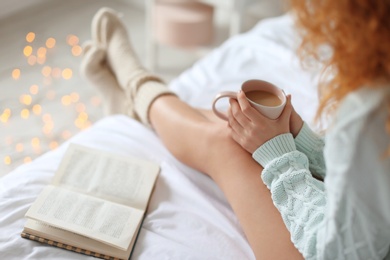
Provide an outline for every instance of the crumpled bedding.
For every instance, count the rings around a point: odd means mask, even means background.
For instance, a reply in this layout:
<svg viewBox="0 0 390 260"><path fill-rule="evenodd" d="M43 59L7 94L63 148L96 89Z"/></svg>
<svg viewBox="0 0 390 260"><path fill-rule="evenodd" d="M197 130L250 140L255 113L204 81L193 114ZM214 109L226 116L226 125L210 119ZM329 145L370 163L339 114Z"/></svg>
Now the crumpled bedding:
<svg viewBox="0 0 390 260"><path fill-rule="evenodd" d="M45 185L50 182L69 143L76 143L123 155L132 155L158 162L161 166L161 171L136 245L131 259L254 259L254 256L237 219L221 191L210 178L190 168L176 160L163 145L156 135L136 121L122 115L115 115L103 119L87 130L76 135L58 148L43 155L29 164L21 166L0 179L0 259L86 259L90 257L20 238L25 221L24 214ZM299 39L293 27L291 15L287 14L282 16L261 21L250 31L232 38L200 60L170 83L170 88L191 105L203 108L210 108L213 97L221 90L238 90L242 82L248 79L261 79L269 81L284 89L286 93L291 93L294 107L308 123L312 123L317 104L317 89L318 71L303 71L296 55L296 49L299 44Z"/></svg>

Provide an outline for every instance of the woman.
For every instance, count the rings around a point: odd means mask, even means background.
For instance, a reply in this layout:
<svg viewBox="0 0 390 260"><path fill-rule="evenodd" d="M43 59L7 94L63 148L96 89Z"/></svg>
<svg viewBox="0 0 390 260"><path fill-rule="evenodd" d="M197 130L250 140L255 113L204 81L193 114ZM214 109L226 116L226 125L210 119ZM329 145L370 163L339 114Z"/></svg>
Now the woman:
<svg viewBox="0 0 390 260"><path fill-rule="evenodd" d="M156 77L144 70L134 55L124 27L114 11L102 8L95 16L92 25L92 41L86 45L82 68L83 74L97 86L104 96L108 113L125 113L154 129L171 153L184 163L210 176L221 188L236 214L241 224L257 259L329 259L382 259L388 254L390 242L390 161L387 152L390 146L389 137L390 63L389 54L390 23L387 18L390 12L390 3L386 1L355 1L349 0L305 1L293 0L292 4L299 24L304 32L302 50L324 61L332 78L320 87L320 105L318 115L332 115L332 120L326 136L325 142L309 129L292 107L290 96L282 115L276 120L267 119L250 106L242 92L231 102L228 125L215 117L211 112L192 108L178 98ZM327 57L316 55L323 46L330 46L333 52Z"/></svg>

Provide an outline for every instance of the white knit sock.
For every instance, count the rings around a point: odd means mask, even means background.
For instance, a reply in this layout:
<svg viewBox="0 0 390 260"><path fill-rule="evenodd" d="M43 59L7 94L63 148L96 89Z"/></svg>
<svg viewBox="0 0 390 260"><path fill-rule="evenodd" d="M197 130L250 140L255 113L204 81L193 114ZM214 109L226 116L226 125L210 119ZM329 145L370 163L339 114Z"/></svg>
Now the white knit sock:
<svg viewBox="0 0 390 260"><path fill-rule="evenodd" d="M153 75L145 70L140 63L134 52L124 25L118 17L118 13L111 9L107 8L101 8L95 15L92 22L92 37L96 44L103 47L106 51L108 64L115 75L119 84L125 92L129 106L133 105L132 109L138 117L142 123L151 126L148 115L150 106L155 99L162 95L173 94L166 86L159 77Z"/></svg>
<svg viewBox="0 0 390 260"><path fill-rule="evenodd" d="M149 80L139 86L138 90L134 96L134 112L139 118L142 123L151 128L152 127L149 116L149 111L152 104L158 97L165 95L176 95L169 90L165 84L157 81Z"/></svg>
<svg viewBox="0 0 390 260"><path fill-rule="evenodd" d="M129 84L129 82L135 75L144 70L132 48L126 29L124 25L118 16L118 13L109 8L102 8L94 15L92 23L92 38L95 43L105 49L107 53L107 61L112 70L115 74L120 86L124 88Z"/></svg>
<svg viewBox="0 0 390 260"><path fill-rule="evenodd" d="M126 108L126 99L123 91L120 87L115 77L110 69L107 65L106 60L106 55L105 50L94 45L92 41L85 43L83 47L83 56L80 67L80 74L97 88L103 100L104 110L104 115L118 114L118 113L122 114L127 113Z"/></svg>

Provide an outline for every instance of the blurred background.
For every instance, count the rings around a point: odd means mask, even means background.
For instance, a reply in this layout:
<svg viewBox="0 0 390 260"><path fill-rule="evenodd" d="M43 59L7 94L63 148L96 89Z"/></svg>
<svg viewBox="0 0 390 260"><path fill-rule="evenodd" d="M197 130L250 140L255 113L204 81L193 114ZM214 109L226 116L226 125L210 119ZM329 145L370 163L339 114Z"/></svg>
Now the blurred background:
<svg viewBox="0 0 390 260"><path fill-rule="evenodd" d="M0 177L6 174L20 165L29 163L41 154L54 149L74 135L87 128L103 117L101 98L92 86L79 75L79 66L82 55L81 44L90 38L90 26L92 17L99 8L106 6L121 12L123 21L129 31L134 48L144 65L158 74L168 82L188 68L195 62L230 37L248 30L263 18L281 15L286 9L282 0L144 0L32 0L26 1L0 0L0 167Z"/></svg>

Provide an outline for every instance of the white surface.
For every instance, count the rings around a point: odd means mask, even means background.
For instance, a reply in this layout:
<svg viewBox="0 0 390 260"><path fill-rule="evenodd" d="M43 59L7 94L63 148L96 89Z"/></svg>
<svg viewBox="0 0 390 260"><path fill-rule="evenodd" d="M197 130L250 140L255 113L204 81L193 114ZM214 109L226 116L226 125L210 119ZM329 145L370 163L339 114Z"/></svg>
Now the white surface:
<svg viewBox="0 0 390 260"><path fill-rule="evenodd" d="M156 184L156 188L151 199L150 205L132 259L255 259L235 216L218 187L206 176L187 167L173 158L153 132L147 129L137 122L124 116L113 116L102 120L89 129L75 136L58 149L43 155L30 164L22 166L0 179L0 259L86 259L86 256L23 239L19 236L25 222L23 217L28 208L45 185L49 183L69 142L73 142L124 155L133 155L161 163L162 170ZM315 73L302 72L294 52L296 44L289 17L286 16L264 21L251 31L232 39L200 61L170 84L184 100L198 107L210 108L212 98L219 90L238 90L240 83L253 77L267 80L285 89L286 93L293 93L293 102L297 110L310 123L316 108Z"/></svg>

